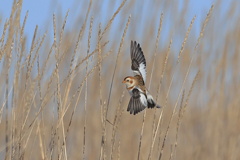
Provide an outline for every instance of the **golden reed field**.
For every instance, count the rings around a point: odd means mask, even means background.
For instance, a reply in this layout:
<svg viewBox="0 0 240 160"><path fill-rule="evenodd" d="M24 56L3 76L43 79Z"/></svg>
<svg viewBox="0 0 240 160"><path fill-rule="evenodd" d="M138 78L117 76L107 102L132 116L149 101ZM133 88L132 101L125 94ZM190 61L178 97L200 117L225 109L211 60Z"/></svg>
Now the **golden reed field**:
<svg viewBox="0 0 240 160"><path fill-rule="evenodd" d="M0 82L1 86L0 99L0 159L14 159L74 160L81 159L92 160L99 159L144 160L148 159L201 160L240 160L240 24L240 1L217 1L196 15L192 12L191 3L187 0L181 2L176 0L148 1L126 0L108 2L107 6L103 5L103 1L81 1L76 12L73 8L63 14L60 10L54 14L50 14L47 24L36 24L35 32L27 34L28 17L32 13L21 10L25 1L19 0L14 0L11 12L6 18L0 17ZM131 75L130 44L131 40L135 40L140 43L147 62L147 78L146 85L157 102L162 108L147 109L135 115L130 115L127 109L130 96L125 86L122 82L126 76ZM68 17L75 12L77 13L74 18ZM225 5L229 6L223 11Z"/></svg>

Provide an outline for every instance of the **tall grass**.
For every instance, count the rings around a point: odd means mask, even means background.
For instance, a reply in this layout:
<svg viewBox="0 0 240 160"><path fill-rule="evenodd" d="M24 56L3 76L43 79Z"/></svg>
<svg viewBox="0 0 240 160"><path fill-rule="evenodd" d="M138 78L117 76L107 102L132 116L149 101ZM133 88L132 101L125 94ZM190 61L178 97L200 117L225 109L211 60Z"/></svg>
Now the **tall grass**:
<svg viewBox="0 0 240 160"><path fill-rule="evenodd" d="M33 35L27 34L26 26L30 12L22 13L22 1L13 1L11 14L7 18L0 21L0 69L1 73L0 82L1 86L0 127L0 159L169 159L240 159L240 127L239 91L240 83L240 66L239 45L240 41L239 2L230 2L228 11L222 11L224 1L215 4L200 15L190 14L189 1L183 1L183 8L178 11L178 4L167 1L155 2L143 2L123 0L109 3L108 7L102 7L103 1L87 1L87 7L82 6L81 14L74 20L68 17L73 12L70 8L63 18L57 14L49 15L51 22L51 28L46 28L40 24L36 25ZM148 109L134 116L129 114L126 110L130 98L122 81L124 77L131 75L130 63L130 40L135 40L140 43L147 61L147 80L146 85L162 109ZM142 12L147 6L149 12ZM23 21L20 15L25 15Z"/></svg>

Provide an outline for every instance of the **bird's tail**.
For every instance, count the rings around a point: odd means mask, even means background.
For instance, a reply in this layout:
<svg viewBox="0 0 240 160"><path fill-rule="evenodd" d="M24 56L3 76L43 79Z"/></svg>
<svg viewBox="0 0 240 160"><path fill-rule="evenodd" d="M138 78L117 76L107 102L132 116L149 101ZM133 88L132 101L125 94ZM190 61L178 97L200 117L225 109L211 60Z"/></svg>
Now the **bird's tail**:
<svg viewBox="0 0 240 160"><path fill-rule="evenodd" d="M159 105L157 105L152 96L149 92L147 92L147 96L148 108L152 108L156 107L157 108L161 108L161 106Z"/></svg>

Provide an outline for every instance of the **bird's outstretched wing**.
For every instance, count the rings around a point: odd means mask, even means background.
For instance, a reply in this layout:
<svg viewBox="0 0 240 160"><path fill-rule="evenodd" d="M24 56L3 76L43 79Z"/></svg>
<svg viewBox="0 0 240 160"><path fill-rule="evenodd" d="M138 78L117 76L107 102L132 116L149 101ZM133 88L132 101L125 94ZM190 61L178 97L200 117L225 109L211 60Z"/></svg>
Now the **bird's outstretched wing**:
<svg viewBox="0 0 240 160"><path fill-rule="evenodd" d="M146 61L142 50L139 44L135 41L131 41L131 45L130 52L131 56L132 64L131 68L135 74L140 75L141 75L145 83L146 81Z"/></svg>
<svg viewBox="0 0 240 160"><path fill-rule="evenodd" d="M128 112L129 110L130 114L134 114L134 115L140 112L146 108L148 104L147 99L145 95L138 90L140 89L134 88L132 91L132 96L129 103L127 110Z"/></svg>

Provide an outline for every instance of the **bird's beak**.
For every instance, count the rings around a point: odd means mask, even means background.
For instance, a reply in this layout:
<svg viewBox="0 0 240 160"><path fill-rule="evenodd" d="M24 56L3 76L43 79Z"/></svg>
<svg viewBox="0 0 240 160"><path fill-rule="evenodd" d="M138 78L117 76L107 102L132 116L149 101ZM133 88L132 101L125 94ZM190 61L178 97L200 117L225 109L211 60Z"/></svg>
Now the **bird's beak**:
<svg viewBox="0 0 240 160"><path fill-rule="evenodd" d="M126 83L125 79L124 81L123 79L122 83Z"/></svg>

